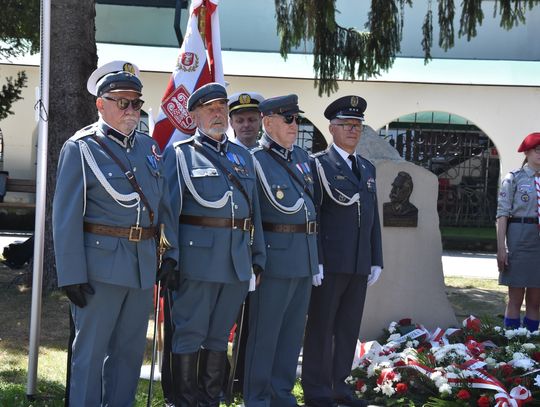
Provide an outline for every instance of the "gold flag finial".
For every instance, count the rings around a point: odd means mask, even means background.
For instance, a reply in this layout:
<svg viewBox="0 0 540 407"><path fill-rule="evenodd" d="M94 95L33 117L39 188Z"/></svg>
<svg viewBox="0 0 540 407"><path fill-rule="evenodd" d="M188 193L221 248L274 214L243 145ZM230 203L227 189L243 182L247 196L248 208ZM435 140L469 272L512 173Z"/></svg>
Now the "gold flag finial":
<svg viewBox="0 0 540 407"><path fill-rule="evenodd" d="M204 3L204 1L199 8L198 23L198 29L202 39L205 46L206 48L206 39L205 35L206 31L206 19L207 9Z"/></svg>

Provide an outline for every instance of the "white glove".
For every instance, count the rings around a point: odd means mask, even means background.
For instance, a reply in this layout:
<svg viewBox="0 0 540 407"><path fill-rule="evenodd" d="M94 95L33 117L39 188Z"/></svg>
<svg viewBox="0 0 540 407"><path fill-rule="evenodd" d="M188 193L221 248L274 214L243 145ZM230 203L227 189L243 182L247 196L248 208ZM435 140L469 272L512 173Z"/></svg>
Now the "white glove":
<svg viewBox="0 0 540 407"><path fill-rule="evenodd" d="M249 286L249 290L247 291L251 292L255 291L256 287L256 277L254 273L252 273L252 275L250 279Z"/></svg>
<svg viewBox="0 0 540 407"><path fill-rule="evenodd" d="M324 280L324 276L323 265L321 264L318 265L319 269L319 273L318 274L313 276L312 279L312 285L316 287L320 286L322 283L323 278Z"/></svg>
<svg viewBox="0 0 540 407"><path fill-rule="evenodd" d="M371 273L369 274L367 282L367 286L370 286L374 284L379 278L382 271L381 267L379 266L371 266Z"/></svg>

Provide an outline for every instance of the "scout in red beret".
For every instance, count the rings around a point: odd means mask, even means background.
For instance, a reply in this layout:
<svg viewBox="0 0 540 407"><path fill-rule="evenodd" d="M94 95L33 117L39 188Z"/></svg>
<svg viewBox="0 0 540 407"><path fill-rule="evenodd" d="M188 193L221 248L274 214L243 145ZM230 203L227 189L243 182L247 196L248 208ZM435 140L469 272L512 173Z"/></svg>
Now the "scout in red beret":
<svg viewBox="0 0 540 407"><path fill-rule="evenodd" d="M521 144L518 149L518 152L524 152L534 148L539 145L540 145L540 132L534 132L536 133L532 133L525 137L525 138Z"/></svg>

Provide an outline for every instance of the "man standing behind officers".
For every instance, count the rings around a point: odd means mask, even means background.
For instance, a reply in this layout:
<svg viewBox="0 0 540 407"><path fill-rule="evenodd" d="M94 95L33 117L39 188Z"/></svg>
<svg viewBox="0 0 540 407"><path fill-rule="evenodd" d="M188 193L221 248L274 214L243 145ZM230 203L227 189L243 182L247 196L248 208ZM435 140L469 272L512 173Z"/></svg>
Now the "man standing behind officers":
<svg viewBox="0 0 540 407"><path fill-rule="evenodd" d="M168 286L169 278L176 276L177 245L166 182L162 174L162 162L156 142L135 130L140 118L142 84L135 74L137 68L124 61L114 61L97 69L89 79L88 90L97 97L96 104L100 117L97 122L79 131L64 144L59 158L56 189L53 205L53 230L58 282L70 300L75 333L72 351L69 406L129 406L133 404L146 341L147 326L156 274L156 239L160 224L165 224L165 235L173 247L165 253L160 275Z"/></svg>
<svg viewBox="0 0 540 407"><path fill-rule="evenodd" d="M263 117L264 133L260 141L261 147L253 151L259 182L258 186L267 256L265 269L257 290L250 295L249 332L246 354L244 389L244 400L246 407L286 407L297 406L296 399L291 393L295 382L297 363L303 335L311 288L312 277L317 271L316 217L313 195L313 180L308 161L308 153L293 144L297 138L299 106L296 94L267 99L258 105Z"/></svg>
<svg viewBox="0 0 540 407"><path fill-rule="evenodd" d="M180 287L173 294L172 318L174 329L172 344L174 405L184 407L219 406L226 365L226 355L229 334L248 291L250 280L255 281L253 271L258 275L265 266L265 254L253 160L247 150L228 141L225 133L227 129L227 96L225 88L217 83L210 83L196 90L188 99L188 109L197 127L195 135L188 140L178 142L166 151L165 166L169 184L173 211L179 224L180 272Z"/></svg>
<svg viewBox="0 0 540 407"><path fill-rule="evenodd" d="M373 284L379 276L383 265L381 235L375 184L375 167L368 161L355 153L362 131L362 124L367 103L363 98L356 96L347 96L338 99L328 106L323 115L330 121L329 129L333 139L333 145L323 152L315 155L313 172L316 173L315 194L318 206L320 272L313 280L314 285L309 310L303 352L302 383L306 405L310 407L333 407L339 405L358 407L366 406L367 402L354 398L352 389L344 381L350 374L361 322L367 286Z"/></svg>
<svg viewBox="0 0 540 407"><path fill-rule="evenodd" d="M249 150L258 146L258 139L261 126L261 115L258 106L264 100L263 96L258 93L252 92L242 92L231 95L228 102L229 106L230 125L233 129L235 134L235 138L233 142Z"/></svg>

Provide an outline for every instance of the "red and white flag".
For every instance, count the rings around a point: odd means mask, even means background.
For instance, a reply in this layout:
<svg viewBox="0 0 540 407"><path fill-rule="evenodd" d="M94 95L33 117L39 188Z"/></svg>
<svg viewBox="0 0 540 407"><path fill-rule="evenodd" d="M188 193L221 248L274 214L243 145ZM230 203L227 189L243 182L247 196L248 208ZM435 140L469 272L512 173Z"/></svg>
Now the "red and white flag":
<svg viewBox="0 0 540 407"><path fill-rule="evenodd" d="M222 65L218 7L219 0L192 0L186 33L175 68L172 74L165 92L152 135L159 145L162 151L169 145L176 141L188 138L195 132L195 126L187 109L187 100L194 91L207 83L216 82L225 85Z"/></svg>

